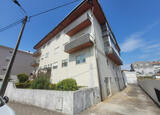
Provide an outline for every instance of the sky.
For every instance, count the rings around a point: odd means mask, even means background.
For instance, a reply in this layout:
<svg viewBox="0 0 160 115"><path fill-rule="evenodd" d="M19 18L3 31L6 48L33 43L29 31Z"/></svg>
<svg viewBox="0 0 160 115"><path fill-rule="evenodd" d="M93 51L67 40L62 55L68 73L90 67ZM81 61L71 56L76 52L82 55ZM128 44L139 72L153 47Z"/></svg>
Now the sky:
<svg viewBox="0 0 160 115"><path fill-rule="evenodd" d="M121 49L121 55L123 62L123 69L130 69L130 64L136 61L155 61L160 59L160 17L159 13L160 9L159 4L160 6L160 0L103 0L99 0L99 1L115 35ZM32 52L36 51L33 48L35 44L36 44L49 32L71 12L82 0L81 0L73 4L62 8L61 8L40 16L32 18L26 25L25 29L19 49ZM24 17L22 11L10 0L0 0L0 29ZM65 3L73 1L74 0L19 0L20 3L24 8L29 16ZM22 25L20 24L0 33L0 45L4 45L10 47L14 47Z"/></svg>

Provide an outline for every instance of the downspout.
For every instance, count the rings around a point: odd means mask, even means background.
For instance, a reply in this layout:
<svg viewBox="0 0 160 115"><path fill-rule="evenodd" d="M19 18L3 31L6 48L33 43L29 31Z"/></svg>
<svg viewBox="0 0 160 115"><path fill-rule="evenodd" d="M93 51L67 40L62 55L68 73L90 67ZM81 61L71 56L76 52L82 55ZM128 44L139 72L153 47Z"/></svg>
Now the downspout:
<svg viewBox="0 0 160 115"><path fill-rule="evenodd" d="M99 68L98 59L96 47L96 35L95 30L93 24L93 20L91 20L92 24L92 26L91 26L93 29L94 34L95 34L93 38L94 42L93 40L94 46L94 52L96 60L96 64L98 77L98 81L99 85L100 95L101 101L103 101L103 99L102 86L101 81ZM91 7L92 14L93 16L93 13L94 7L92 6L92 8ZM94 2L92 0L90 1ZM93 4L90 3L90 4L93 5Z"/></svg>
<svg viewBox="0 0 160 115"><path fill-rule="evenodd" d="M97 71L98 75L98 79L100 92L101 101L105 100L103 99L102 86L101 81L99 68L98 59L96 47L96 40L94 40L94 49L96 61Z"/></svg>

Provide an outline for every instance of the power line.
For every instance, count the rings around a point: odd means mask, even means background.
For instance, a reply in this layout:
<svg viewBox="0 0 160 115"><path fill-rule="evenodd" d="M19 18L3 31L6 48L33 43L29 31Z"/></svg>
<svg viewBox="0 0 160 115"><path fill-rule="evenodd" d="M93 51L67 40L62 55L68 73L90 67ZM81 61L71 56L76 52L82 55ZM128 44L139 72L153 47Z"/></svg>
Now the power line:
<svg viewBox="0 0 160 115"><path fill-rule="evenodd" d="M0 31L1 32L6 30L19 24L24 20L24 19L25 18L21 19L13 23L8 25L8 26L1 28Z"/></svg>
<svg viewBox="0 0 160 115"><path fill-rule="evenodd" d="M33 17L39 16L39 15L50 12L51 11L55 10L59 8L67 6L79 1L80 0L75 0L71 2L69 2L64 4L50 9L36 14L29 16L29 19Z"/></svg>
<svg viewBox="0 0 160 115"><path fill-rule="evenodd" d="M79 1L80 0L75 0L71 2L69 2L64 4L50 9L45 11L39 12L41 13L34 14L30 16L29 16L28 20L29 18L28 22L31 18L38 16L49 12L57 9L63 7L67 6ZM20 23L24 20L24 19L25 18L21 19L11 24L10 24L7 26L0 29L0 32L4 31L19 24Z"/></svg>

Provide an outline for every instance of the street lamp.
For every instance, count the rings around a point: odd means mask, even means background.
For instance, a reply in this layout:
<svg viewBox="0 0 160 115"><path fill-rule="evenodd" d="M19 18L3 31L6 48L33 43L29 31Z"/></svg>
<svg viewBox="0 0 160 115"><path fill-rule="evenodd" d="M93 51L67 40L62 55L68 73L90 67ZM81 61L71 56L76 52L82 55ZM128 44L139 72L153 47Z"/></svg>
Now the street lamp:
<svg viewBox="0 0 160 115"><path fill-rule="evenodd" d="M19 36L14 50L10 61L7 68L3 81L2 86L0 90L0 96L3 97L4 97L5 92L8 84L8 82L10 75L13 64L15 59L18 48L21 40L21 38L23 34L26 23L28 18L25 11L22 7L18 2L17 0L13 0L14 3L21 8L25 15L25 17L23 21L23 23Z"/></svg>
<svg viewBox="0 0 160 115"><path fill-rule="evenodd" d="M26 17L27 15L27 14L25 10L24 9L17 0L12 0L23 12Z"/></svg>

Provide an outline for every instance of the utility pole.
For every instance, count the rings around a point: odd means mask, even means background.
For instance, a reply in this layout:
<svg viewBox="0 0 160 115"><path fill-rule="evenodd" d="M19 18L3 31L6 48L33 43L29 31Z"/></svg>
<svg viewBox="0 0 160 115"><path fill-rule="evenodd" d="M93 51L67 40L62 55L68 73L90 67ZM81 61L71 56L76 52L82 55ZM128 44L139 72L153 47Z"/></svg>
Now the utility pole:
<svg viewBox="0 0 160 115"><path fill-rule="evenodd" d="M18 48L23 34L24 30L27 20L27 16L26 15L23 21L23 24L21 30L21 31L18 38L15 49L14 50L12 57L8 65L6 73L4 78L0 92L0 96L3 97L5 93L6 87L7 89L8 82L10 75L13 64L15 59Z"/></svg>
<svg viewBox="0 0 160 115"><path fill-rule="evenodd" d="M8 82L10 75L13 65L17 52L21 39L23 34L24 30L28 17L26 16L26 12L25 11L18 2L17 0L13 0L14 3L22 9L25 15L25 17L23 21L23 23L19 36L14 50L10 61L8 65L7 70L4 77L1 89L0 90L0 97L4 97L5 92L8 84Z"/></svg>

